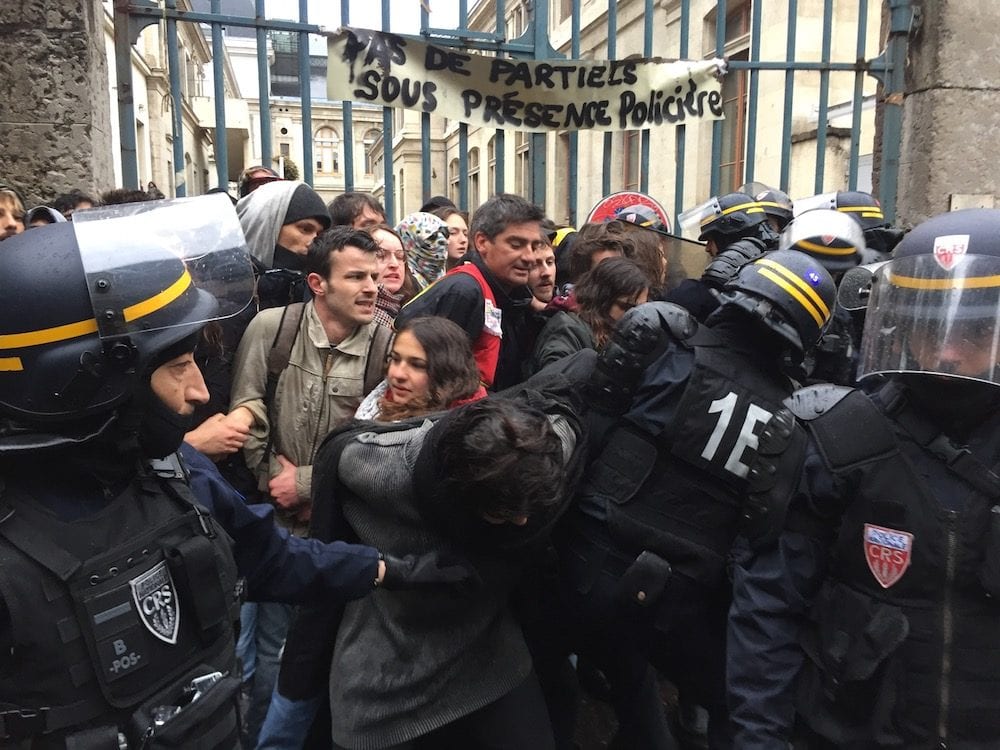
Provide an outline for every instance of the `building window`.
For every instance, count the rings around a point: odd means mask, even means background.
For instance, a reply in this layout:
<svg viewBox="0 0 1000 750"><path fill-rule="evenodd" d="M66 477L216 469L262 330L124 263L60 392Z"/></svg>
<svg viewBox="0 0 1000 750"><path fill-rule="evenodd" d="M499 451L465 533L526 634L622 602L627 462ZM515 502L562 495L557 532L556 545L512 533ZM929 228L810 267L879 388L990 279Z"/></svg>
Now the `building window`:
<svg viewBox="0 0 1000 750"><path fill-rule="evenodd" d="M641 131L635 130L628 130L623 132L623 189L629 191L638 191L640 182L640 153Z"/></svg>
<svg viewBox="0 0 1000 750"><path fill-rule="evenodd" d="M465 208L470 211L474 211L480 205L480 152L479 148L472 148L468 154L468 204Z"/></svg>
<svg viewBox="0 0 1000 750"><path fill-rule="evenodd" d="M496 137L492 136L488 141L487 150L487 160L488 164L487 179L487 192L488 196L494 195L496 184Z"/></svg>
<svg viewBox="0 0 1000 750"><path fill-rule="evenodd" d="M377 155L375 152L376 146L380 141L382 132L372 129L367 131L363 137L363 147L365 159L365 174L374 174L376 169Z"/></svg>
<svg viewBox="0 0 1000 750"><path fill-rule="evenodd" d="M459 162L457 158L454 158L450 161L448 169L449 191L449 197L457 206L459 199L459 188L460 184L459 167Z"/></svg>
<svg viewBox="0 0 1000 750"><path fill-rule="evenodd" d="M339 150L340 140L338 134L332 128L324 127L316 131L313 150L316 162L315 169L317 173L328 174L334 174L339 172Z"/></svg>
<svg viewBox="0 0 1000 750"><path fill-rule="evenodd" d="M742 184L745 170L745 154L748 76L746 70L731 71L724 79L722 88L723 108L725 119L722 123L721 138L720 189L724 192L734 190ZM724 54L731 60L748 60L751 22L751 4L746 2L729 8L726 18ZM706 45L711 56L717 54L715 47L716 22L713 17L706 25L707 34Z"/></svg>
<svg viewBox="0 0 1000 750"><path fill-rule="evenodd" d="M286 158L290 158L290 143L279 143L279 152L281 156Z"/></svg>
<svg viewBox="0 0 1000 750"><path fill-rule="evenodd" d="M530 134L522 131L515 131L514 138L515 150L515 191L520 195L528 198L531 194L531 163Z"/></svg>
<svg viewBox="0 0 1000 750"><path fill-rule="evenodd" d="M571 16L573 4L573 0L558 0L559 10L559 21L563 21Z"/></svg>

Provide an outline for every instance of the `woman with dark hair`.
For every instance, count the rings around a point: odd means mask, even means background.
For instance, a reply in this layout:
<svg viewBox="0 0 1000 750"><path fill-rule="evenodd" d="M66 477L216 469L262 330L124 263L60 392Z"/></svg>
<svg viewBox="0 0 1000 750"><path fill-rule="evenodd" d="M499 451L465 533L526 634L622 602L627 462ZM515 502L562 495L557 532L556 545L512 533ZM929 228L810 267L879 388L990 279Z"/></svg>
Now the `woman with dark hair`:
<svg viewBox="0 0 1000 750"><path fill-rule="evenodd" d="M648 301L649 279L631 259L619 257L613 257L602 261L584 275L573 289L577 311L560 310L553 315L539 334L531 362L532 372L536 372L551 363L580 350L588 348L598 349L606 342L616 322L631 308Z"/></svg>
<svg viewBox="0 0 1000 750"><path fill-rule="evenodd" d="M417 286L408 265L408 259L402 238L395 230L384 223L380 223L364 229L375 241L379 248L376 254L379 273L379 290L376 298L374 320L380 324L391 328L396 315L403 304L407 302L416 294Z"/></svg>
<svg viewBox="0 0 1000 750"><path fill-rule="evenodd" d="M398 329L387 356L386 378L366 397L355 414L355 418L382 421L395 421L444 410L484 397L486 393L479 380L479 372L466 334L459 326L446 318L436 317L420 317L405 322Z"/></svg>
<svg viewBox="0 0 1000 750"><path fill-rule="evenodd" d="M468 214L454 207L444 206L431 212L440 219L444 220L448 228L449 234L447 254L445 269L446 271L459 265L462 258L468 250L469 240L468 224L469 218Z"/></svg>

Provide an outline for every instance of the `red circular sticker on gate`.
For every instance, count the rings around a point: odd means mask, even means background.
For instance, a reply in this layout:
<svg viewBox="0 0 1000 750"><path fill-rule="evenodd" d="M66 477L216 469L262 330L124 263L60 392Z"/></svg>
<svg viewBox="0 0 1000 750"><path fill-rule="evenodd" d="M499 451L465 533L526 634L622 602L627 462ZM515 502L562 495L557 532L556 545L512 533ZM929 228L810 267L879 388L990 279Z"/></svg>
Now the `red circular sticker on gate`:
<svg viewBox="0 0 1000 750"><path fill-rule="evenodd" d="M587 223L599 223L615 219L622 210L630 206L641 205L648 207L655 213L663 224L667 232L671 231L671 224L666 211L660 203L650 196L641 192L627 191L620 191L607 196L600 200L591 211L587 218Z"/></svg>

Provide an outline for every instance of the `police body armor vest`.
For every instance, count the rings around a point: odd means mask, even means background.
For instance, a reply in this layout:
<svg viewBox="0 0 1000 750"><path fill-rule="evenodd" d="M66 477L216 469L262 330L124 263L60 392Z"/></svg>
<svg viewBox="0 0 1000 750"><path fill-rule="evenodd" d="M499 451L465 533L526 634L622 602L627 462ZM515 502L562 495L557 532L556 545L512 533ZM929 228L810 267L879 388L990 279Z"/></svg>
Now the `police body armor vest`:
<svg viewBox="0 0 1000 750"><path fill-rule="evenodd" d="M163 461L158 471L139 476L122 494L96 515L70 522L61 521L27 497L8 490L2 498L3 519L0 523L0 590L10 614L12 649L0 658L0 744L30 738L36 747L67 747L67 737L88 737L86 747L117 747L105 743L121 732L131 747L160 747L156 737L174 734L179 746L195 748L234 747L237 730L233 697L241 681L235 668L233 623L239 612L231 539L195 501L180 471L166 478ZM152 708L182 706L194 693L185 689L196 677L220 671L222 679L195 702L153 732ZM205 726L190 726L182 736L176 730L203 714ZM91 547L99 553L89 557L72 554Z"/></svg>
<svg viewBox="0 0 1000 750"><path fill-rule="evenodd" d="M684 343L695 351L695 360L673 419L661 436L655 437L630 426L621 426L612 434L586 491L605 496L608 526L615 541L631 552L651 551L668 561L674 571L709 587L722 581L729 550L741 520L748 473L760 431L792 390L791 381L777 371L763 372L758 361L741 352L710 328L701 327Z"/></svg>
<svg viewBox="0 0 1000 750"><path fill-rule="evenodd" d="M799 684L798 711L815 730L841 747L903 746L916 747L993 748L1000 744L1000 609L996 562L1000 553L1000 515L990 510L998 502L976 491L939 460L920 450L904 431L858 391L809 424L829 470L848 487L846 506L833 549L830 573L811 615L814 625L803 638L808 660ZM971 438L981 461L994 467L1000 457L1000 420L993 418ZM968 498L962 511L949 510L939 498Z"/></svg>

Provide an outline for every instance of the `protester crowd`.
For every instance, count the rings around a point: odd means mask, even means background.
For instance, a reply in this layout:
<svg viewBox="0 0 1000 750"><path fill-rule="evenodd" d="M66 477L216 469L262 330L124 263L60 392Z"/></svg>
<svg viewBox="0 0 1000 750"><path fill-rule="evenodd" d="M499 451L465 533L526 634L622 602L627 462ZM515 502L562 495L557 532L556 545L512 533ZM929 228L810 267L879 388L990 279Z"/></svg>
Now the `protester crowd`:
<svg viewBox="0 0 1000 750"><path fill-rule="evenodd" d="M27 207L15 187L0 187L0 617L0 745L30 748L566 748L580 747L583 695L613 710L616 748L1000 748L1000 476L1000 210L965 210L932 218L906 233L887 222L871 194L846 190L795 200L767 185L749 184L683 212L676 233L648 203L625 206L607 221L564 227L520 195L494 194L470 215L440 195L392 225L375 196L346 192L328 204L309 186L259 166L244 171L238 195L164 201L156 189L55 195L48 206Z"/></svg>

